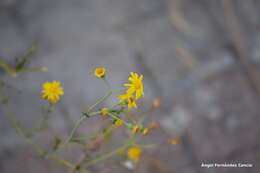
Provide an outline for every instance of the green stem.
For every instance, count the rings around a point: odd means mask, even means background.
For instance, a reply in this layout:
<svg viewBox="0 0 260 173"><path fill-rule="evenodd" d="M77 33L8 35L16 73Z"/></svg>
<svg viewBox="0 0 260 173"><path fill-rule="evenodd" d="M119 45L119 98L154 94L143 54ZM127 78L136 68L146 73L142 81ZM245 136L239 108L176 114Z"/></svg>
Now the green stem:
<svg viewBox="0 0 260 173"><path fill-rule="evenodd" d="M118 89L112 90L114 93L123 92L125 91L125 88L121 88L123 89Z"/></svg>
<svg viewBox="0 0 260 173"><path fill-rule="evenodd" d="M105 100L110 96L112 95L112 91L110 85L106 80L107 79L103 79L103 80L108 88L109 91L108 91L106 95L105 95L101 98L95 103L91 106L89 107L86 113L82 113L86 116L82 116L78 121L74 127L66 141L64 142L64 146L65 145L70 142L74 135L74 134L79 127L82 122L86 117L93 116L100 113L100 111L94 112L93 111L90 115L89 112L99 104L103 102Z"/></svg>
<svg viewBox="0 0 260 173"><path fill-rule="evenodd" d="M47 107L47 112L43 114L42 119L41 119L39 127L36 128L31 131L35 132L40 132L48 128L48 123L50 116L50 115L54 110L54 106L53 104L49 104L48 109Z"/></svg>
<svg viewBox="0 0 260 173"><path fill-rule="evenodd" d="M81 118L79 119L74 127L71 132L69 136L65 141L63 145L64 145L64 146L68 144L66 143L69 143L73 137L74 135L74 134L79 127L81 123L82 123L85 118L88 118L85 116L81 116Z"/></svg>
<svg viewBox="0 0 260 173"><path fill-rule="evenodd" d="M8 64L4 61L0 59L0 69L2 69L8 74L12 76L16 76L17 74L16 70L10 65Z"/></svg>
<svg viewBox="0 0 260 173"><path fill-rule="evenodd" d="M117 106L121 104L119 103L121 102L117 103L111 106L111 109L115 108Z"/></svg>
<svg viewBox="0 0 260 173"><path fill-rule="evenodd" d="M128 123L124 120L120 118L119 118L113 114L112 113L108 113L109 116L114 119L119 120L120 120L127 126L130 124Z"/></svg>
<svg viewBox="0 0 260 173"><path fill-rule="evenodd" d="M106 95L105 95L101 98L95 103L91 106L89 107L86 113L82 113L85 114L79 119L71 132L69 136L65 141L63 145L65 146L66 144L70 142L74 135L74 134L79 127L80 125L86 117L93 116L100 113L100 111L89 113L92 109L105 100L110 96L112 95L112 93L110 85L104 78L103 80L108 88L109 91L108 91Z"/></svg>
<svg viewBox="0 0 260 173"><path fill-rule="evenodd" d="M87 113L88 113L95 107L99 104L103 102L105 100L110 96L111 96L113 92L112 91L110 85L106 79L104 77L103 80L105 84L107 87L108 91L106 95L105 95L101 98L95 103L91 106L88 108Z"/></svg>
<svg viewBox="0 0 260 173"><path fill-rule="evenodd" d="M27 137L26 133L24 131L15 118L11 113L7 113L5 114L11 123L11 124L15 129L18 135L26 141L26 143L30 144L37 153L41 156L45 156L47 153L41 146L34 143L31 138ZM47 158L51 160L55 161L60 164L66 167L67 167L72 170L75 168L75 165L70 162L59 157L54 155L50 155L45 158ZM84 169L83 169L80 171L87 173L88 171Z"/></svg>
<svg viewBox="0 0 260 173"><path fill-rule="evenodd" d="M60 163L60 164L65 166L71 169L72 170L73 170L75 166L73 166L75 165L66 160L60 158L54 155L51 155L47 157L49 159L57 162Z"/></svg>
<svg viewBox="0 0 260 173"><path fill-rule="evenodd" d="M110 91L112 90L108 91L108 93L104 96L98 100L98 101L88 108L87 112L89 112L95 107L99 104L101 103L110 96L112 95L112 91Z"/></svg>
<svg viewBox="0 0 260 173"><path fill-rule="evenodd" d="M32 67L30 68L24 68L20 70L19 69L19 73L30 72L47 72L47 69L43 67Z"/></svg>
<svg viewBox="0 0 260 173"><path fill-rule="evenodd" d="M112 90L111 87L110 83L105 79L107 78L102 78L108 90L111 91Z"/></svg>
<svg viewBox="0 0 260 173"><path fill-rule="evenodd" d="M99 162L107 159L113 156L121 151L122 151L129 147L135 140L136 136L134 134L130 139L126 141L126 143L122 146L118 148L107 153L97 157L97 158L86 163L84 166L87 167L91 165L93 165Z"/></svg>
<svg viewBox="0 0 260 173"><path fill-rule="evenodd" d="M96 164L96 163L107 159L118 153L126 148L125 146L118 148L101 156L100 156L95 159L90 161L83 166L87 167L88 167L88 166Z"/></svg>
<svg viewBox="0 0 260 173"><path fill-rule="evenodd" d="M95 111L97 112L93 112L89 114L85 113L83 113L83 114L80 118L76 123L71 132L70 133L69 137L67 138L63 144L63 146L67 145L73 138L75 133L76 133L76 131L84 120L85 118L90 117L96 115L100 113L100 111Z"/></svg>

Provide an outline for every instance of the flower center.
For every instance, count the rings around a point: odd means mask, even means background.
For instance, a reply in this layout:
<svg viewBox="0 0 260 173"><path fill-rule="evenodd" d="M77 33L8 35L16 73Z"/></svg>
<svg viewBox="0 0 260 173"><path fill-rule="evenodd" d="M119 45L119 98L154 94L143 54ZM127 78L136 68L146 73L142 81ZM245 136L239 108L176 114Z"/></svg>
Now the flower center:
<svg viewBox="0 0 260 173"><path fill-rule="evenodd" d="M98 74L102 74L103 72L103 70L102 69L98 69L97 72Z"/></svg>
<svg viewBox="0 0 260 173"><path fill-rule="evenodd" d="M51 87L50 86L49 91L51 94L56 94L58 92L58 88L56 87Z"/></svg>
<svg viewBox="0 0 260 173"><path fill-rule="evenodd" d="M141 89L141 82L140 81L136 81L135 84L135 88L138 89L136 90Z"/></svg>

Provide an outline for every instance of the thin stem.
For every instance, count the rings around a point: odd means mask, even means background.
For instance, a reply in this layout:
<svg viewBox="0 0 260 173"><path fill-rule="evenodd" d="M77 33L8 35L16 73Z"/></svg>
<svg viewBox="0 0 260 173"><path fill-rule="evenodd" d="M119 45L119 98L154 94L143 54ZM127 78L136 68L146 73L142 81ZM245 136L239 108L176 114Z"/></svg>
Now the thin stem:
<svg viewBox="0 0 260 173"><path fill-rule="evenodd" d="M93 165L99 162L107 159L124 150L130 146L135 140L136 136L134 134L130 139L126 141L124 145L118 148L107 153L97 157L97 158L86 163L84 166L87 167L91 165Z"/></svg>
<svg viewBox="0 0 260 173"><path fill-rule="evenodd" d="M41 156L45 156L47 153L47 152L44 148L39 145L34 143L31 138L27 137L27 136L22 127L20 127L19 123L16 119L12 114L8 112L8 113L5 114L11 123L11 124L15 129L18 135L26 141L26 143L30 144L37 153ZM64 166L69 168L70 169L74 169L75 167L76 166L72 163L57 156L53 155L49 155L45 158L47 158L51 160L55 161L60 164ZM81 169L81 172L86 173L90 172L89 171L85 169Z"/></svg>
<svg viewBox="0 0 260 173"><path fill-rule="evenodd" d="M36 128L31 131L37 132L41 132L41 131L46 129L48 127L48 123L50 116L50 114L54 111L54 107L55 108L53 104L49 104L48 109L47 107L47 112L43 114L42 119L41 119L39 127Z"/></svg>
<svg viewBox="0 0 260 173"><path fill-rule="evenodd" d="M119 148L118 148L105 154L100 156L93 160L88 162L85 166L87 167L91 165L96 164L96 163L107 159L108 158L109 158L118 153L121 151L123 151L126 147L124 146Z"/></svg>
<svg viewBox="0 0 260 173"><path fill-rule="evenodd" d="M83 120L87 117L95 115L100 113L100 111L94 112L91 114L89 114L90 111L99 104L105 100L110 96L112 95L112 93L110 85L107 81L108 80L104 79L103 80L108 88L109 91L108 91L106 95L105 95L101 98L95 103L91 106L89 107L86 113L82 113L85 115L81 117L77 122L70 134L68 138L65 141L63 145L65 146L66 144L70 142L74 135L74 134L79 127Z"/></svg>
<svg viewBox="0 0 260 173"><path fill-rule="evenodd" d="M71 169L74 169L75 166L73 166L75 165L66 160L60 158L54 155L51 155L47 157L47 158L57 162L60 163L60 164L65 166Z"/></svg>
<svg viewBox="0 0 260 173"><path fill-rule="evenodd" d="M79 120L78 120L70 133L69 137L66 139L63 145L64 146L68 144L73 138L73 137L76 132L76 131L84 120L85 118L96 115L100 113L100 111L95 111L97 112L93 112L89 114L85 113L82 114L85 114L81 116Z"/></svg>
<svg viewBox="0 0 260 173"><path fill-rule="evenodd" d="M12 76L16 76L17 74L16 70L10 65L8 64L4 61L0 59L0 69L2 69L8 74Z"/></svg>
<svg viewBox="0 0 260 173"><path fill-rule="evenodd" d="M81 123L82 123L85 118L88 118L85 116L81 116L81 118L79 119L74 127L71 132L69 136L65 141L63 145L65 146L66 144L70 142L74 135L74 134L79 127Z"/></svg>
<svg viewBox="0 0 260 173"><path fill-rule="evenodd" d="M90 117L101 113L101 111L97 111L95 112L91 112L89 115L88 113L88 117ZM86 114L85 112L84 114Z"/></svg>
<svg viewBox="0 0 260 173"><path fill-rule="evenodd" d="M41 67L33 67L29 68L24 68L20 70L19 69L19 73L21 73L24 72L22 73L27 72L47 72L47 68Z"/></svg>
<svg viewBox="0 0 260 173"><path fill-rule="evenodd" d="M107 80L104 78L103 79L103 80L106 86L108 91L106 95L105 95L101 98L95 103L91 106L88 108L87 113L91 111L92 109L105 100L110 96L111 96L113 92L112 93L111 87Z"/></svg>
<svg viewBox="0 0 260 173"><path fill-rule="evenodd" d="M123 89L119 89L111 90L116 93L118 92L122 92L125 91L125 88L121 88Z"/></svg>
<svg viewBox="0 0 260 173"><path fill-rule="evenodd" d="M112 104L111 109L112 109L121 104L119 103L117 103L113 105Z"/></svg>
<svg viewBox="0 0 260 173"><path fill-rule="evenodd" d="M125 144L124 146L123 144L123 146L109 152L100 156L99 156L95 159L90 161L83 166L87 167L93 165L99 162L107 159L122 151L129 146Z"/></svg>
<svg viewBox="0 0 260 173"><path fill-rule="evenodd" d="M105 79L107 78L103 78L103 80L105 84L109 91L113 90L111 88L111 87L110 83Z"/></svg>
<svg viewBox="0 0 260 173"><path fill-rule="evenodd" d="M24 132L24 130L20 127L18 122L16 120L14 116L10 113L7 113L5 114L11 123L11 124L15 129L18 135L22 138L24 138L27 143L31 144L36 151L41 155L45 154L44 153L43 149L39 146L33 143L31 139L27 137L26 132Z"/></svg>
<svg viewBox="0 0 260 173"><path fill-rule="evenodd" d="M99 99L98 101L88 108L87 112L89 112L95 107L99 104L101 103L110 96L112 95L112 91L110 91L112 90L108 91L106 95Z"/></svg>
<svg viewBox="0 0 260 173"><path fill-rule="evenodd" d="M108 115L114 119L119 120L121 120L127 127L128 125L128 123L124 120L120 118L119 118L113 114L112 113L108 113Z"/></svg>
<svg viewBox="0 0 260 173"><path fill-rule="evenodd" d="M89 112L99 104L105 100L110 96L112 95L112 91L110 85L107 81L108 80L104 79L103 80L108 88L108 91L106 95L105 95L101 98L95 103L91 106L88 109L86 113L82 113L86 116L82 116L78 121L74 127L66 141L64 142L64 146L65 145L70 142L74 135L74 134L82 122L86 117L93 116L100 113L100 111L94 112L93 111L90 115Z"/></svg>
<svg viewBox="0 0 260 173"><path fill-rule="evenodd" d="M106 129L103 133L96 135L99 136L97 135L102 135L103 138L104 136L104 138L112 132L115 128L115 126L111 125L107 128Z"/></svg>

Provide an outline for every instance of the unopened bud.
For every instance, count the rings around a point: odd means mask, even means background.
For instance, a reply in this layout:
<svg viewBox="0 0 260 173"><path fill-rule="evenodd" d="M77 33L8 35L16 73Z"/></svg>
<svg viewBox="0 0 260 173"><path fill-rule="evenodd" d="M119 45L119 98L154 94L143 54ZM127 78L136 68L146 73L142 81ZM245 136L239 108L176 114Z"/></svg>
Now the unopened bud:
<svg viewBox="0 0 260 173"><path fill-rule="evenodd" d="M155 98L152 103L153 108L159 108L161 105L161 100L159 98Z"/></svg>

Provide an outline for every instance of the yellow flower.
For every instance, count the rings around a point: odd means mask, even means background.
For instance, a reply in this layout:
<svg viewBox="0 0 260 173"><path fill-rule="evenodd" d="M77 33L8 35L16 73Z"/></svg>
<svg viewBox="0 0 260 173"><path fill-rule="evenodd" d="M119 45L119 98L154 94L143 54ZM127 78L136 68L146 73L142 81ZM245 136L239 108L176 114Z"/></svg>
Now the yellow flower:
<svg viewBox="0 0 260 173"><path fill-rule="evenodd" d="M126 102L128 106L129 109L136 108L137 108L136 100L135 99L132 95L133 94L125 93L127 94L119 95L118 98L120 101L121 102Z"/></svg>
<svg viewBox="0 0 260 173"><path fill-rule="evenodd" d="M143 91L144 89L142 79L143 81L143 75L140 75L140 77L137 73L131 72L130 75L131 76L127 79L132 83L128 83L124 84L124 86L128 87L127 92L127 93L132 94L136 93L135 94L136 99L138 99L144 96L144 91Z"/></svg>
<svg viewBox="0 0 260 173"><path fill-rule="evenodd" d="M142 151L140 147L138 146L132 146L134 147L130 147L127 152L128 159L134 161L135 162L139 161L139 160L141 156Z"/></svg>
<svg viewBox="0 0 260 173"><path fill-rule="evenodd" d="M97 67L95 70L95 76L99 78L104 78L106 74L106 69L103 67Z"/></svg>
<svg viewBox="0 0 260 173"><path fill-rule="evenodd" d="M101 111L100 111L102 116L104 116L108 115L109 111L109 109L107 108L102 108Z"/></svg>
<svg viewBox="0 0 260 173"><path fill-rule="evenodd" d="M45 82L42 86L42 99L46 100L52 104L53 104L57 103L60 99L60 95L61 97L64 93L64 91L62 87L60 82L58 81L55 81L51 82Z"/></svg>
<svg viewBox="0 0 260 173"><path fill-rule="evenodd" d="M118 127L122 126L124 122L122 121L124 120L118 119L114 121L114 125Z"/></svg>

